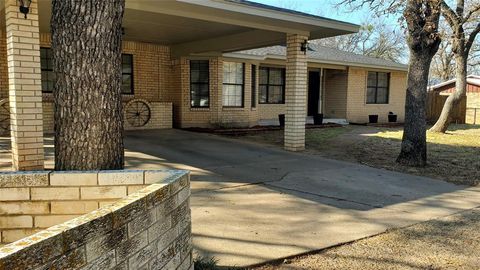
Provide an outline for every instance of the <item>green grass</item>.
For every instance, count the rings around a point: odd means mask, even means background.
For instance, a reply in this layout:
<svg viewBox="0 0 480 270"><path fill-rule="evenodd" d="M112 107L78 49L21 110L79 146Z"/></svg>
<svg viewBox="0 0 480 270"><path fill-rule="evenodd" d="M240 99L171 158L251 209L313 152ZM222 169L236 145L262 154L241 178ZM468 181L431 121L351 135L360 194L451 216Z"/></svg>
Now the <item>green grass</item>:
<svg viewBox="0 0 480 270"><path fill-rule="evenodd" d="M336 138L336 137L348 132L351 131L351 127L338 127L336 128L312 129L306 131L306 144L309 145L319 145L325 143L330 140Z"/></svg>
<svg viewBox="0 0 480 270"><path fill-rule="evenodd" d="M218 264L218 260L213 257L204 257L197 255L196 255L194 259L194 270L244 270L244 268L230 267L223 267L216 265Z"/></svg>

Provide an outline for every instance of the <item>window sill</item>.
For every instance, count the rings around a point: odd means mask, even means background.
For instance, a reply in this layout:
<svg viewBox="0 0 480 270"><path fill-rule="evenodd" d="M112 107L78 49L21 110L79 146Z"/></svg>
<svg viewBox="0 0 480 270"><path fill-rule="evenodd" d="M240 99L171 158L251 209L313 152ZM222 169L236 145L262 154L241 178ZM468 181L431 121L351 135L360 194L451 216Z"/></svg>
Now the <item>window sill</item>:
<svg viewBox="0 0 480 270"><path fill-rule="evenodd" d="M222 107L222 110L227 111L242 111L246 109L243 107Z"/></svg>
<svg viewBox="0 0 480 270"><path fill-rule="evenodd" d="M190 111L201 112L206 112L210 111L210 107L190 107Z"/></svg>

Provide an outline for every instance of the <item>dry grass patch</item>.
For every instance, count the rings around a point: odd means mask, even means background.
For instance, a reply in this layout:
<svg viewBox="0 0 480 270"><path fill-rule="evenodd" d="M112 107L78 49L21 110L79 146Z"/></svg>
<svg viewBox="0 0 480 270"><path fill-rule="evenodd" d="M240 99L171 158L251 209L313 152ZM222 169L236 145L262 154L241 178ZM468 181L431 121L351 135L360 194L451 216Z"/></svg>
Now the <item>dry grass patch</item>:
<svg viewBox="0 0 480 270"><path fill-rule="evenodd" d="M329 158L359 163L374 167L440 179L457 184L476 185L480 182L480 126L468 125L452 125L449 131L445 134L434 133L428 132L428 166L424 168L415 168L399 165L395 161L400 151L401 140L403 133L402 128L382 128L362 126L352 126L306 130L306 153L323 156ZM282 147L283 143L283 131L270 131L236 137L242 139L258 143Z"/></svg>
<svg viewBox="0 0 480 270"><path fill-rule="evenodd" d="M403 130L383 130L370 136L370 138L356 145L351 151L352 154L358 162L373 167L382 168L435 178L458 184L477 185L480 181L480 126L455 125L445 134L427 132L428 152L428 165L424 168L414 168L400 165L395 162L400 150L401 141L403 134Z"/></svg>

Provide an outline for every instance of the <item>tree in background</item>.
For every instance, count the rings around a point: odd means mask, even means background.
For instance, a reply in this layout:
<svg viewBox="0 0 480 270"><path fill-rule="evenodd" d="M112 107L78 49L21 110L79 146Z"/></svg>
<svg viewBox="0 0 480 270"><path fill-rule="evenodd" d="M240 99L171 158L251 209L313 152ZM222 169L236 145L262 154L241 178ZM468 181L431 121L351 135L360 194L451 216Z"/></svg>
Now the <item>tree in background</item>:
<svg viewBox="0 0 480 270"><path fill-rule="evenodd" d="M124 165L123 120L121 96L121 56L122 34L121 27L125 0L105 1L75 1L53 0L51 25L52 33L52 49L54 57L54 71L57 73L54 92L55 120L55 170L79 170L122 169Z"/></svg>
<svg viewBox="0 0 480 270"><path fill-rule="evenodd" d="M405 56L405 38L404 33L396 29L391 28L384 22L377 19L366 19L361 25L360 31L355 34L340 36L312 41L312 43L345 51L383 59L397 62L401 62Z"/></svg>
<svg viewBox="0 0 480 270"><path fill-rule="evenodd" d="M405 111L405 124L402 142L401 151L397 159L398 163L410 166L425 166L427 159L426 126L426 96L429 76L429 72L432 59L438 50L441 40L439 32L439 24L441 12L441 0L342 0L338 3L350 5L353 9L367 5L379 16L383 14L397 14L402 12L407 36L407 44L410 52L409 67L407 78L407 85Z"/></svg>
<svg viewBox="0 0 480 270"><path fill-rule="evenodd" d="M456 81L455 88L455 92L448 97L445 103L439 118L430 131L445 133L450 123L453 110L466 95L467 83L467 75L468 61L471 49L474 47L475 40L480 30L480 0L475 0L466 5L464 0L457 0L455 9L451 8L446 1L442 0L441 4L443 16L450 27L450 42L451 52L455 61L455 75ZM471 29L470 33L467 32L469 27Z"/></svg>
<svg viewBox="0 0 480 270"><path fill-rule="evenodd" d="M431 83L436 84L444 81L449 80L455 77L455 58L453 53L452 48L451 32L448 25L442 24L441 29L442 42L440 46L439 50L433 59L431 69ZM470 51L467 62L467 74L480 74L480 46L479 42L474 42Z"/></svg>

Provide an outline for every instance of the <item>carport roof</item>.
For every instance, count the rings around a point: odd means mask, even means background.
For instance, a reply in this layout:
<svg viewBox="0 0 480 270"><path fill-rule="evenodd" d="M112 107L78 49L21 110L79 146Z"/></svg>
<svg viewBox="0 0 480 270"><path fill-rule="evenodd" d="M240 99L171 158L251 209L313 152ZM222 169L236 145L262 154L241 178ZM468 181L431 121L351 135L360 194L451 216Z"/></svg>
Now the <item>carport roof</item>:
<svg viewBox="0 0 480 270"><path fill-rule="evenodd" d="M285 33L308 35L312 39L322 38L353 33L358 31L358 25L330 19L303 13L242 0L126 0L125 12L123 22L125 33L124 39L129 40L159 44L171 46L172 53L177 56L187 55L199 53L222 53L271 46L285 43ZM39 17L40 31L46 33L50 32L51 0L40 0L39 5ZM4 12L0 12L0 24L4 27ZM0 0L0 9L4 9L4 0Z"/></svg>

